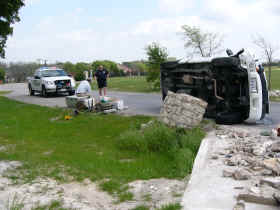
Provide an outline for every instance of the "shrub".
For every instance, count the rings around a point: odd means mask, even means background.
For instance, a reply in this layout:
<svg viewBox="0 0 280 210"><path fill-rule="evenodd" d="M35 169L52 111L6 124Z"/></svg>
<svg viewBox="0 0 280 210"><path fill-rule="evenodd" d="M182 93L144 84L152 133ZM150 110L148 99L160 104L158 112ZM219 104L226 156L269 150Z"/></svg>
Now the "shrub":
<svg viewBox="0 0 280 210"><path fill-rule="evenodd" d="M133 129L134 130L129 130L122 134L121 135L117 140L117 146L121 149L126 150L130 150L140 152L146 152L147 150L147 143L145 140L143 135L138 131Z"/></svg>
<svg viewBox="0 0 280 210"><path fill-rule="evenodd" d="M143 130L144 136L144 138L147 142L148 150L152 152L168 152L173 151L178 147L177 140L176 141L177 137L175 130L170 128L163 124L158 122L154 123Z"/></svg>
<svg viewBox="0 0 280 210"><path fill-rule="evenodd" d="M189 148L195 155L198 151L200 146L201 141L205 135L205 133L199 128L194 128L189 130L185 133L186 134L181 135L179 139L179 143L182 148Z"/></svg>
<svg viewBox="0 0 280 210"><path fill-rule="evenodd" d="M183 149L178 150L173 157L174 157L174 168L177 172L176 174L179 176L183 176L187 173L191 173L193 164L196 154L197 153L193 153L189 148L181 148Z"/></svg>
<svg viewBox="0 0 280 210"><path fill-rule="evenodd" d="M75 75L75 80L77 81L81 81L85 79L85 74L84 76L83 72L77 72Z"/></svg>

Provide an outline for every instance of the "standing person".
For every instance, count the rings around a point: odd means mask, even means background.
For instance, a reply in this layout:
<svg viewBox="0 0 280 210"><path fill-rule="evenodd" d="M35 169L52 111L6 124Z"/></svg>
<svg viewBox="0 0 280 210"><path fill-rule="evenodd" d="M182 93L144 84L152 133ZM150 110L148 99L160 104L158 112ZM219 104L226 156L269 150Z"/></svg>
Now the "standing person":
<svg viewBox="0 0 280 210"><path fill-rule="evenodd" d="M88 80L84 80L81 82L76 90L76 95L80 97L85 96L89 96L90 90L91 92L91 87L89 82L89 78Z"/></svg>
<svg viewBox="0 0 280 210"><path fill-rule="evenodd" d="M109 76L109 72L101 65L100 65L95 73L95 78L97 81L98 86L99 90L99 96L102 97L102 92L103 89L103 94L104 94L103 96L107 96L106 95L107 79Z"/></svg>

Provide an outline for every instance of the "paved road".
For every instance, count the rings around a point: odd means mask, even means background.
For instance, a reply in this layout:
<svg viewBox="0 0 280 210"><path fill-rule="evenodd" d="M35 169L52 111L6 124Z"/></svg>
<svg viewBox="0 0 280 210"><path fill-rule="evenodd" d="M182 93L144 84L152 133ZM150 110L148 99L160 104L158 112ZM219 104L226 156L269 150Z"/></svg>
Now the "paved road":
<svg viewBox="0 0 280 210"><path fill-rule="evenodd" d="M108 96L116 97L123 100L125 106L128 106L128 109L124 113L131 114L147 115L156 116L159 114L161 105L161 96L158 94L153 94L133 93L117 92L113 92L109 91ZM46 98L40 97L39 95L33 96L29 96L27 84L23 83L17 83L15 84L8 84L0 85L0 91L11 90L12 92L6 96L12 99L20 101L27 103L36 104L45 106L56 107L56 106L61 107L66 107L65 96L53 96ZM93 91L92 96L98 97L97 91Z"/></svg>
<svg viewBox="0 0 280 210"><path fill-rule="evenodd" d="M162 105L161 98L162 97L158 94L130 93L124 92L112 92L108 91L108 96L113 96L124 100L125 105L128 106L128 110L125 111L125 113L130 114L135 114L156 116L159 114L161 105ZM28 93L27 84L23 83L17 83L15 84L8 84L0 85L0 91L6 90L10 90L14 91L7 95L10 98L27 103L36 104L47 106L56 107L54 106L62 107L66 107L65 96L56 96L47 98L43 98L39 96L29 96ZM271 107L270 105L271 110L270 114L262 121L258 122L258 125L262 126L263 125L273 126L279 124L280 124L280 103L271 102ZM97 97L98 95L97 91L93 91L92 95Z"/></svg>

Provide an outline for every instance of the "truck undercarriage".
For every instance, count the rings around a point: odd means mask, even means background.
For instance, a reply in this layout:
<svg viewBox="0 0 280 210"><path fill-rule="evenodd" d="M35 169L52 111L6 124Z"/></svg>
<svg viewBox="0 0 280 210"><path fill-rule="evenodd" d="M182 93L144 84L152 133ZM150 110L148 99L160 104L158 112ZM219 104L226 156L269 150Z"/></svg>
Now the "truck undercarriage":
<svg viewBox="0 0 280 210"><path fill-rule="evenodd" d="M215 119L217 123L227 124L240 123L249 117L250 103L248 76L247 70L241 67L239 59L234 57L225 57L223 58L218 58L214 59L210 62L182 63L176 62L167 62L161 65L161 83L163 99L166 97L168 90L177 93L185 93L202 99L208 103L208 106L206 110L205 117Z"/></svg>

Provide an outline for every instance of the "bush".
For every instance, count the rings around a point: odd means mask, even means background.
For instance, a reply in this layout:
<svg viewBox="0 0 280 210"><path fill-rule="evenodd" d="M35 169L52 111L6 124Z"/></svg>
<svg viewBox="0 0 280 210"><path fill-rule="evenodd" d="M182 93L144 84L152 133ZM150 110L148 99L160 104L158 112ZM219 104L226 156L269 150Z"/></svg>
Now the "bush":
<svg viewBox="0 0 280 210"><path fill-rule="evenodd" d="M117 147L123 150L129 150L137 152L148 153L146 152L154 153L158 153L164 156L172 162L172 167L174 174L180 177L184 177L186 174L191 172L194 160L199 148L201 141L205 135L203 131L199 128L195 128L187 130L183 129L177 129L171 128L159 122L154 122L144 129L138 130L134 128L122 134L117 140Z"/></svg>
<svg viewBox="0 0 280 210"><path fill-rule="evenodd" d="M155 123L143 130L144 136L145 141L147 142L148 150L152 152L168 152L173 151L178 147L176 134L175 130L170 128L163 124L158 122Z"/></svg>
<svg viewBox="0 0 280 210"><path fill-rule="evenodd" d="M144 138L144 137L141 133L136 130L128 130L120 136L117 140L117 146L121 149L126 150L130 150L140 152L147 152L147 143Z"/></svg>
<svg viewBox="0 0 280 210"><path fill-rule="evenodd" d="M195 155L198 152L202 138L206 135L205 134L200 128L195 128L187 131L189 132L184 133L186 134L180 136L179 143L182 148L189 148Z"/></svg>
<svg viewBox="0 0 280 210"><path fill-rule="evenodd" d="M85 79L85 74L84 76L83 72L77 72L74 77L76 81L81 81Z"/></svg>
<svg viewBox="0 0 280 210"><path fill-rule="evenodd" d="M197 153L193 153L189 148L183 148L179 150L178 150L174 156L174 170L176 170L178 175L179 176L183 176L187 173L191 173L193 164L196 154Z"/></svg>

